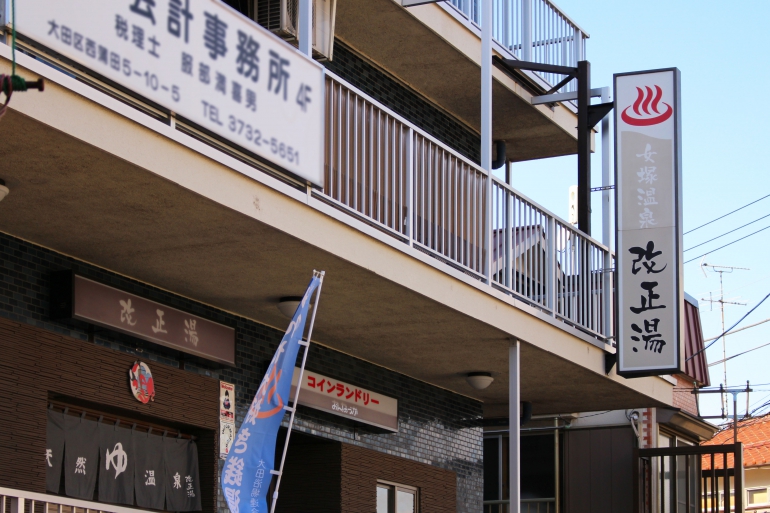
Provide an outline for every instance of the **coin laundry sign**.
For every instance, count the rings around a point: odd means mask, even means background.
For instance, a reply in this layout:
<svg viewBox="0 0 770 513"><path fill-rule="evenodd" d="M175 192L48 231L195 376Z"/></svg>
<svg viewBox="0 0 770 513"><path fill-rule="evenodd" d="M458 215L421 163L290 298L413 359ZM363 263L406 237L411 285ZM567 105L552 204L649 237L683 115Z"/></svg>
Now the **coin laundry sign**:
<svg viewBox="0 0 770 513"><path fill-rule="evenodd" d="M617 312L618 374L629 377L681 372L684 362L684 324L679 320L683 311L682 262L682 209L680 132L680 73L677 68L615 75L616 207L616 259L618 283L617 289L618 305Z"/></svg>
<svg viewBox="0 0 770 513"><path fill-rule="evenodd" d="M55 0L26 0L18 2L17 29L20 33L217 134L312 183L322 186L323 68L255 23L216 0Z"/></svg>

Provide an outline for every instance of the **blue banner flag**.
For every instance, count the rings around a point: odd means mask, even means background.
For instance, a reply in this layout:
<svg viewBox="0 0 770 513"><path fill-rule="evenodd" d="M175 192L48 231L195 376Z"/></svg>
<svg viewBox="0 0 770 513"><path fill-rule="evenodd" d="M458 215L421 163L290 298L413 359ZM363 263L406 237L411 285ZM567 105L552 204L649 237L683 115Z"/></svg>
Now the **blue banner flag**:
<svg viewBox="0 0 770 513"><path fill-rule="evenodd" d="M294 369L308 314L311 298L322 280L314 275L269 366L246 416L242 423L225 464L221 479L222 489L231 513L268 513L266 496L270 485L275 462L275 449L277 436L289 398Z"/></svg>

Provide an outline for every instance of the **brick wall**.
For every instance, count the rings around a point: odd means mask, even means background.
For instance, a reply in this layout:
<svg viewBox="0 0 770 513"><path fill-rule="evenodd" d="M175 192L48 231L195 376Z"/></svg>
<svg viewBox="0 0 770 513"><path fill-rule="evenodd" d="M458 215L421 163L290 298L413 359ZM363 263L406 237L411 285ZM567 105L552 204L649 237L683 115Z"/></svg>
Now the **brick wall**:
<svg viewBox="0 0 770 513"><path fill-rule="evenodd" d="M376 513L376 487L378 479L418 488L419 506L420 513L439 513L456 511L456 477L454 472L415 462L405 462L399 458L374 451L349 445L342 445L342 492L341 513Z"/></svg>
<svg viewBox="0 0 770 513"><path fill-rule="evenodd" d="M295 427L300 432L385 453L452 471L456 474L457 512L479 512L482 504L482 477L483 435L477 421L482 417L481 403L321 346L311 345L307 369L399 399L399 433L386 433L302 406L298 410ZM213 365L185 362L185 372L227 381L237 385L237 423L242 419L283 334L279 331L147 285L0 233L0 317L33 326L100 346L148 361L175 367L180 365L178 353L129 336L106 330L89 331L88 325L77 322L55 322L48 318L48 276L51 271L70 269L86 277L235 328L236 332L236 367L221 369ZM222 513L228 511L219 492L219 508Z"/></svg>
<svg viewBox="0 0 770 513"><path fill-rule="evenodd" d="M697 416L699 416L696 395L690 392L694 388L692 378L681 375L676 375L675 378L677 382L673 392L673 406L679 408L688 413Z"/></svg>
<svg viewBox="0 0 770 513"><path fill-rule="evenodd" d="M402 84L337 40L335 44L333 61L322 63L330 70L444 143L476 163L480 162L480 136L464 124L434 105L414 90Z"/></svg>
<svg viewBox="0 0 770 513"><path fill-rule="evenodd" d="M104 413L128 415L136 420L147 418L170 426L178 426L186 432L197 435L203 511L216 512L217 454L214 449L218 420L219 383L215 380L162 365L152 367L154 381L158 389L155 401L145 405L133 398L128 385L128 371L136 357L33 327L27 324L0 318L0 449L0 486L45 493L45 460L40 456L45 454L46 443L47 407L50 398L64 396L71 401L82 401L97 408L103 404L110 409Z"/></svg>

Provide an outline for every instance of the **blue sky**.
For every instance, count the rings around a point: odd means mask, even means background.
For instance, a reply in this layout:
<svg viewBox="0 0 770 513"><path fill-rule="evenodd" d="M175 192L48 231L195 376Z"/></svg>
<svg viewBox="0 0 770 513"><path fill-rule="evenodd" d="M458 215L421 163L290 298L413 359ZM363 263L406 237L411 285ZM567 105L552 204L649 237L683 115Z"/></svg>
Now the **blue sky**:
<svg viewBox="0 0 770 513"><path fill-rule="evenodd" d="M769 129L770 105L763 92L770 85L770 69L766 55L767 41L766 19L770 19L770 2L735 0L731 2L680 0L647 0L643 3L608 0L559 0L557 5L590 34L586 55L592 66L592 87L612 86L612 73L678 66L682 75L682 99L684 232L770 193L770 168L765 155L770 147ZM727 305L724 318L728 328L770 292L770 264L765 255L770 246L770 229L704 257L707 264L751 268L724 275L725 300L748 303L746 307ZM514 164L513 184L519 191L566 219L569 186L577 183L575 156ZM750 396L750 410L770 400L770 345L727 362L728 385L757 384ZM684 250L770 213L770 197L741 211L684 236ZM703 273L698 260L685 265L685 290L697 299L719 298L719 276L712 272ZM726 348L727 356L770 342L770 322L727 337ZM770 225L770 217L685 253L685 261ZM701 318L706 339L722 333L719 307L700 300ZM718 394L701 398L701 415L720 414ZM741 323L746 325L770 318L770 298ZM593 193L594 237L601 239L600 193ZM706 352L710 362L723 358L721 340ZM601 170L598 152L593 161L593 186L601 185ZM722 382L722 365L711 367L712 386ZM746 411L746 396L739 396L739 416Z"/></svg>

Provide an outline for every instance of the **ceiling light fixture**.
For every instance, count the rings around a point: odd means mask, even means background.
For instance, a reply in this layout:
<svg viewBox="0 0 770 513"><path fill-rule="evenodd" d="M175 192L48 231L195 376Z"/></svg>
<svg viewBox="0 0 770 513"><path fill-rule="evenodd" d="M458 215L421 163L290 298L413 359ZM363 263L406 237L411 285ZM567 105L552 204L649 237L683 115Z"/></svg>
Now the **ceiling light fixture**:
<svg viewBox="0 0 770 513"><path fill-rule="evenodd" d="M5 185L5 181L1 179L0 180L0 201L1 201L9 194L9 190L7 186Z"/></svg>
<svg viewBox="0 0 770 513"><path fill-rule="evenodd" d="M471 372L466 375L466 380L470 386L477 390L482 390L487 388L491 385L494 380L491 373L487 372Z"/></svg>
<svg viewBox="0 0 770 513"><path fill-rule="evenodd" d="M280 298L277 306L281 313L288 318L292 318L298 307L302 299L302 296L289 296Z"/></svg>

